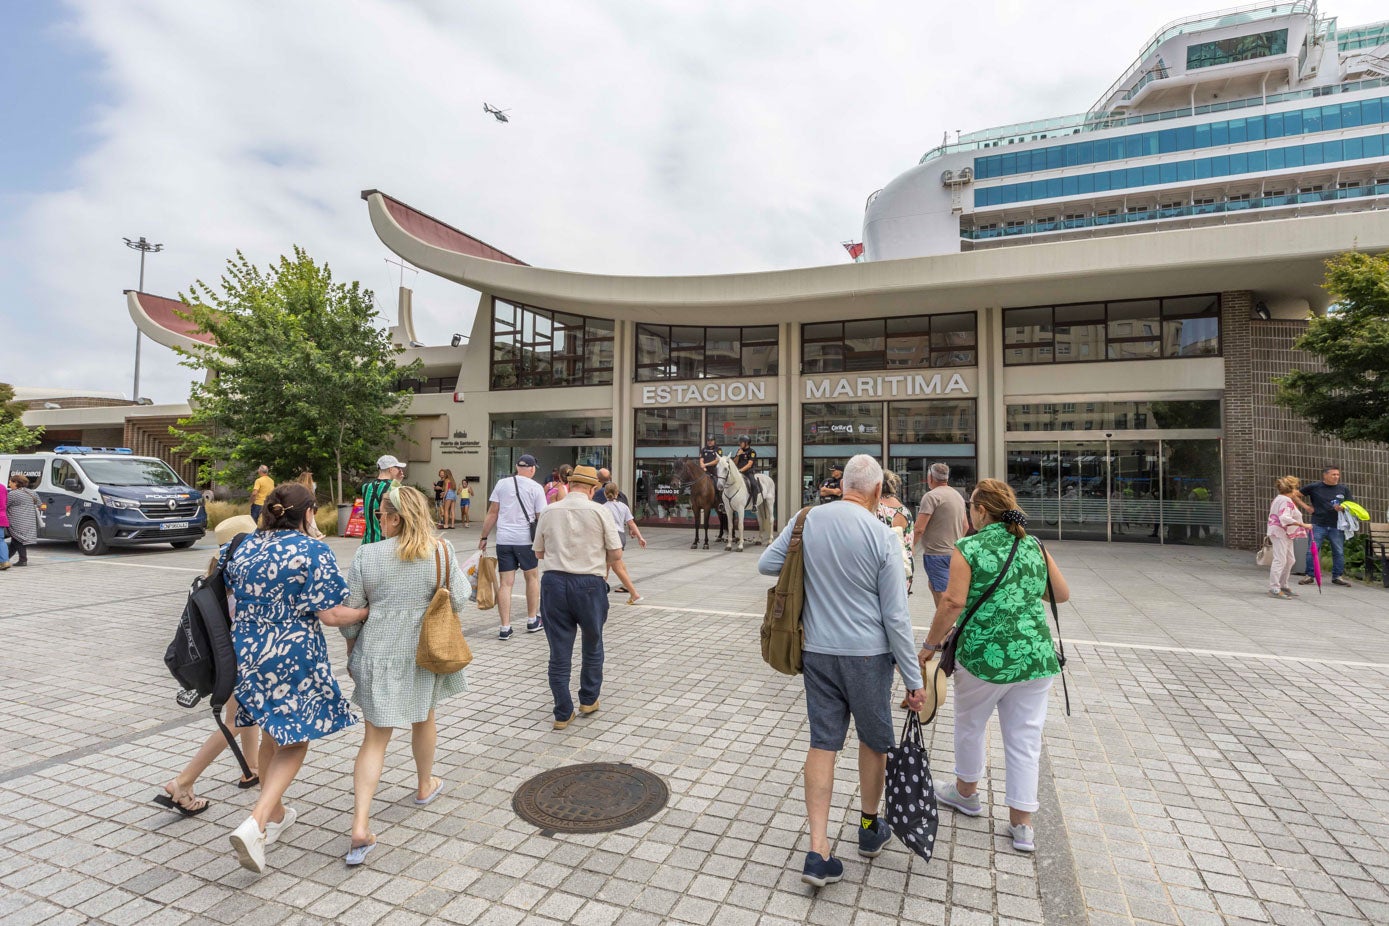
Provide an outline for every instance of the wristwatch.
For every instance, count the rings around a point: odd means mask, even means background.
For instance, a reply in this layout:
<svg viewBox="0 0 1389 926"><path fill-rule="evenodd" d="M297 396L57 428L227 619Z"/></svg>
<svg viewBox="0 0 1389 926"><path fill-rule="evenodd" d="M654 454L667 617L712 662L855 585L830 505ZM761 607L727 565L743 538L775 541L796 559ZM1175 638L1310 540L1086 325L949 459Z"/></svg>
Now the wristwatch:
<svg viewBox="0 0 1389 926"><path fill-rule="evenodd" d="M939 652L943 650L943 645L926 643L923 643L921 649L932 652Z"/></svg>

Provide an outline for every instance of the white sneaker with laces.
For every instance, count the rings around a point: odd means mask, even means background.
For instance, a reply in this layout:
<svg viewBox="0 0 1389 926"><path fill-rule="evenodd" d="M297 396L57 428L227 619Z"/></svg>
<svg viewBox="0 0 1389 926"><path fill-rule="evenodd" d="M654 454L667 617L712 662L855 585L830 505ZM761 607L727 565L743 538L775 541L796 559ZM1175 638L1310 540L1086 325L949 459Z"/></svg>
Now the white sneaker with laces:
<svg viewBox="0 0 1389 926"><path fill-rule="evenodd" d="M273 845L284 830L297 820L297 812L293 807L285 806L283 819L277 823L272 821L267 823L265 834L265 846Z"/></svg>
<svg viewBox="0 0 1389 926"><path fill-rule="evenodd" d="M243 868L259 874L265 870L265 853L266 837L253 817L248 817L230 836L231 845L238 857L238 861Z"/></svg>

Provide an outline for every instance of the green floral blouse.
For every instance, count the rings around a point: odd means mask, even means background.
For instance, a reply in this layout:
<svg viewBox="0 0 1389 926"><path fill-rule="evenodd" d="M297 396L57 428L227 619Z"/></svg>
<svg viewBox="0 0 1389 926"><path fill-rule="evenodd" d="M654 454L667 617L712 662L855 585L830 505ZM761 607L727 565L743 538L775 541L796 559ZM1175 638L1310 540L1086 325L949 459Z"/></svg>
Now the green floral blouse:
<svg viewBox="0 0 1389 926"><path fill-rule="evenodd" d="M1046 561L1036 540L1028 536L1020 542L1016 555L998 588L973 616L963 632L957 654L958 664L980 679L993 683L1023 682L1058 674L1060 670L1047 622L1044 597L1047 581ZM961 616L986 592L1006 560L1014 540L1004 524L994 523L956 544L972 571L966 607Z"/></svg>

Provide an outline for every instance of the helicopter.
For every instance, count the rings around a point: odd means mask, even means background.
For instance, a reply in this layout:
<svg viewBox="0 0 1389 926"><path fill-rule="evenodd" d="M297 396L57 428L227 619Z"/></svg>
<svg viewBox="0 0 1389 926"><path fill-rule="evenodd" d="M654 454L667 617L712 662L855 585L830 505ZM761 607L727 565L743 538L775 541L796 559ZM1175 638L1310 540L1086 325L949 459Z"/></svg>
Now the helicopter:
<svg viewBox="0 0 1389 926"><path fill-rule="evenodd" d="M491 114L497 121L508 124L509 120L506 114L510 110L504 110L496 108L485 102L483 102L484 113Z"/></svg>

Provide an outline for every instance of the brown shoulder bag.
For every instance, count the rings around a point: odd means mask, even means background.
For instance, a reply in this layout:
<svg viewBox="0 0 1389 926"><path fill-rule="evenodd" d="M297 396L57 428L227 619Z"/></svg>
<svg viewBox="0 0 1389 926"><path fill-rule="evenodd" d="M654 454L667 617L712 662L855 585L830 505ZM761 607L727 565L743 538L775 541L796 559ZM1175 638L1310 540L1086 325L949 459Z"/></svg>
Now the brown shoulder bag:
<svg viewBox="0 0 1389 926"><path fill-rule="evenodd" d="M452 605L450 587L452 563L446 548L440 543L435 547L436 589L422 620L416 654L417 665L433 673L443 675L459 671L471 662L472 654L461 630L460 620Z"/></svg>

